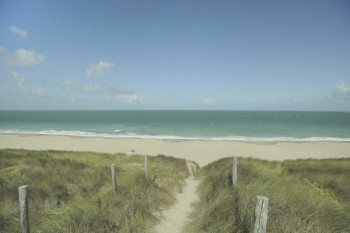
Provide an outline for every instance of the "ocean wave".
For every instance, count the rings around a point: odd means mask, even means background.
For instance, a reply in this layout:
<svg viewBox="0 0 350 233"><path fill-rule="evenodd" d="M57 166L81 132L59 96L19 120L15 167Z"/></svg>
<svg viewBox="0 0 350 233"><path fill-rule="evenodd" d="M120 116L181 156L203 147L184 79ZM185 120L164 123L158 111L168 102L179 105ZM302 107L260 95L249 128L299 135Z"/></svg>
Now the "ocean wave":
<svg viewBox="0 0 350 233"><path fill-rule="evenodd" d="M140 131L134 132L135 131L115 130L115 134L104 133L100 132L78 131L54 130L43 130L39 131L25 130L16 130L0 129L0 134L22 135L57 136L83 137L90 138L108 138L131 139L145 139L168 140L199 140L222 141L227 141L250 142L259 142L263 141L268 142L350 142L350 138L321 137L307 137L303 138L285 137L260 137L238 136L205 137L199 136L186 136L164 135L151 135L144 131Z"/></svg>

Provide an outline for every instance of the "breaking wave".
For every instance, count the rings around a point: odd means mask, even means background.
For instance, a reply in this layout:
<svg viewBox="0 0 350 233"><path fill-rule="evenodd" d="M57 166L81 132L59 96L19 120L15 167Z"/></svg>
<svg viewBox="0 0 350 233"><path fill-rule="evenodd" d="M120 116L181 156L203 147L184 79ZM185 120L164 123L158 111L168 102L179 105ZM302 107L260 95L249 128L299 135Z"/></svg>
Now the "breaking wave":
<svg viewBox="0 0 350 233"><path fill-rule="evenodd" d="M303 138L287 137L260 137L238 136L222 136L218 137L196 136L187 136L165 135L157 135L149 134L145 131L134 131L120 130L118 129L114 130L114 133L108 133L88 131L76 131L54 130L43 130L39 131L23 130L16 130L0 129L0 134L23 135L30 135L53 136L66 136L75 137L98 138L108 138L131 139L146 139L169 140L200 140L223 141L256 142L256 141L277 142L350 142L350 138L321 137L307 137Z"/></svg>

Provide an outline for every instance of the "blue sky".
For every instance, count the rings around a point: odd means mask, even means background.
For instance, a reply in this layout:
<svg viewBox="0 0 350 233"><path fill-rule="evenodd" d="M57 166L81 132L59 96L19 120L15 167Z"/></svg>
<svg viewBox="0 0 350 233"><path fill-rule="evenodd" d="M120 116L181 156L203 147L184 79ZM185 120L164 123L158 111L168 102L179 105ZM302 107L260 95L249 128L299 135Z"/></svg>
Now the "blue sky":
<svg viewBox="0 0 350 233"><path fill-rule="evenodd" d="M303 0L287 1L127 1L31 1L1 0L0 5L0 109L160 109L267 110L350 110L350 4L348 0L338 1Z"/></svg>

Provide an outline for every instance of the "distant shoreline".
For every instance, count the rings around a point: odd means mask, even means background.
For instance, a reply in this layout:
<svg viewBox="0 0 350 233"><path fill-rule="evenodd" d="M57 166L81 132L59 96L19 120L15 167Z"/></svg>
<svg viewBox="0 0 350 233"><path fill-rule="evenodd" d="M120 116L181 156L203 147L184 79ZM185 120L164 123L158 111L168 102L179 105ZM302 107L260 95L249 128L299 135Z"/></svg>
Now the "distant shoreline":
<svg viewBox="0 0 350 233"><path fill-rule="evenodd" d="M295 143L304 142L350 142L350 138L323 137L317 137L319 136L301 138L282 136L269 137L229 136L219 136L213 137L206 136L186 136L164 135L148 135L138 134L134 135L122 134L113 134L93 132L75 131L41 130L43 131L21 130L6 130L0 129L0 135L7 135L30 136L64 136L68 137L89 138L95 138L118 139L146 139L157 140L180 141L223 141L246 142L297 142Z"/></svg>
<svg viewBox="0 0 350 233"><path fill-rule="evenodd" d="M202 140L248 142L270 141L275 142L311 142L315 141L336 142L344 141L350 143L350 113L338 112L313 112L273 111L174 111L18 111L12 112L0 111L0 134L19 134L65 136L80 137L128 139L180 140Z"/></svg>
<svg viewBox="0 0 350 233"><path fill-rule="evenodd" d="M350 142L271 142L263 141L249 142L227 141L197 140L167 140L145 139L125 139L80 137L58 136L20 135L0 134L0 149L6 149L51 150L84 151L90 151L106 153L142 154L155 155L162 154L190 160L197 162L201 167L218 159L235 155L242 157L249 157L267 160L305 159L310 158L320 159L333 158L350 158Z"/></svg>

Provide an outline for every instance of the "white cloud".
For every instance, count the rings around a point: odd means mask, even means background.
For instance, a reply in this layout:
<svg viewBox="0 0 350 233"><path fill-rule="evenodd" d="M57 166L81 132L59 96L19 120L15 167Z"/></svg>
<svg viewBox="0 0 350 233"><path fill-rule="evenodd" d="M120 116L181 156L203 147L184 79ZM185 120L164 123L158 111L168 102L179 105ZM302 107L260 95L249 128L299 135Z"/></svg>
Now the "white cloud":
<svg viewBox="0 0 350 233"><path fill-rule="evenodd" d="M141 97L137 95L116 95L114 98L114 100L120 103L129 105L142 104L144 103L144 99Z"/></svg>
<svg viewBox="0 0 350 233"><path fill-rule="evenodd" d="M210 99L206 98L208 99L204 99L203 102L205 104L206 104L210 105L214 103L214 101Z"/></svg>
<svg viewBox="0 0 350 233"><path fill-rule="evenodd" d="M16 81L18 87L23 88L27 86L28 84L26 82L26 78L22 75L18 73L14 72L11 72L9 75L9 77L15 81Z"/></svg>
<svg viewBox="0 0 350 233"><path fill-rule="evenodd" d="M23 38L26 38L28 34L27 33L25 30L19 29L14 26L12 26L8 28L14 33L17 34Z"/></svg>
<svg viewBox="0 0 350 233"><path fill-rule="evenodd" d="M338 80L338 81L335 87L336 89L336 94L350 97L350 86L346 86L345 82L342 80Z"/></svg>
<svg viewBox="0 0 350 233"><path fill-rule="evenodd" d="M280 99L273 101L265 101L260 104L264 109L268 108L272 109L289 110L321 110L328 109L341 110L348 109L348 105L350 102L350 86L347 86L343 80L338 80L334 86L332 91L323 94L319 96L316 96L310 99L304 99L298 100L292 99Z"/></svg>
<svg viewBox="0 0 350 233"><path fill-rule="evenodd" d="M343 80L338 80L335 85L333 91L333 92L322 95L323 96L313 98L314 101L321 102L330 102L328 103L334 102L338 102L349 101L350 99L350 86L347 86Z"/></svg>
<svg viewBox="0 0 350 233"><path fill-rule="evenodd" d="M96 64L90 63L89 69L88 67L86 74L86 77L90 78L91 77L97 77L104 76L110 74L113 67L114 67L114 63L113 63L106 61L98 61L100 62Z"/></svg>
<svg viewBox="0 0 350 233"><path fill-rule="evenodd" d="M343 80L338 80L335 86L335 91L333 92L333 96L335 100L342 101L350 101L350 86L347 86Z"/></svg>
<svg viewBox="0 0 350 233"><path fill-rule="evenodd" d="M25 77L24 76L20 74L15 72L11 72L9 75L10 78L15 81L21 92L24 94L41 97L46 96L46 94L44 90L40 87L35 88L30 86L27 82Z"/></svg>
<svg viewBox="0 0 350 233"><path fill-rule="evenodd" d="M6 48L2 47L0 47L0 60L2 60L1 64L0 65L5 66L11 66L26 67L38 65L44 62L46 59L43 55L33 50L27 50L22 48L18 49L15 53L6 53Z"/></svg>

